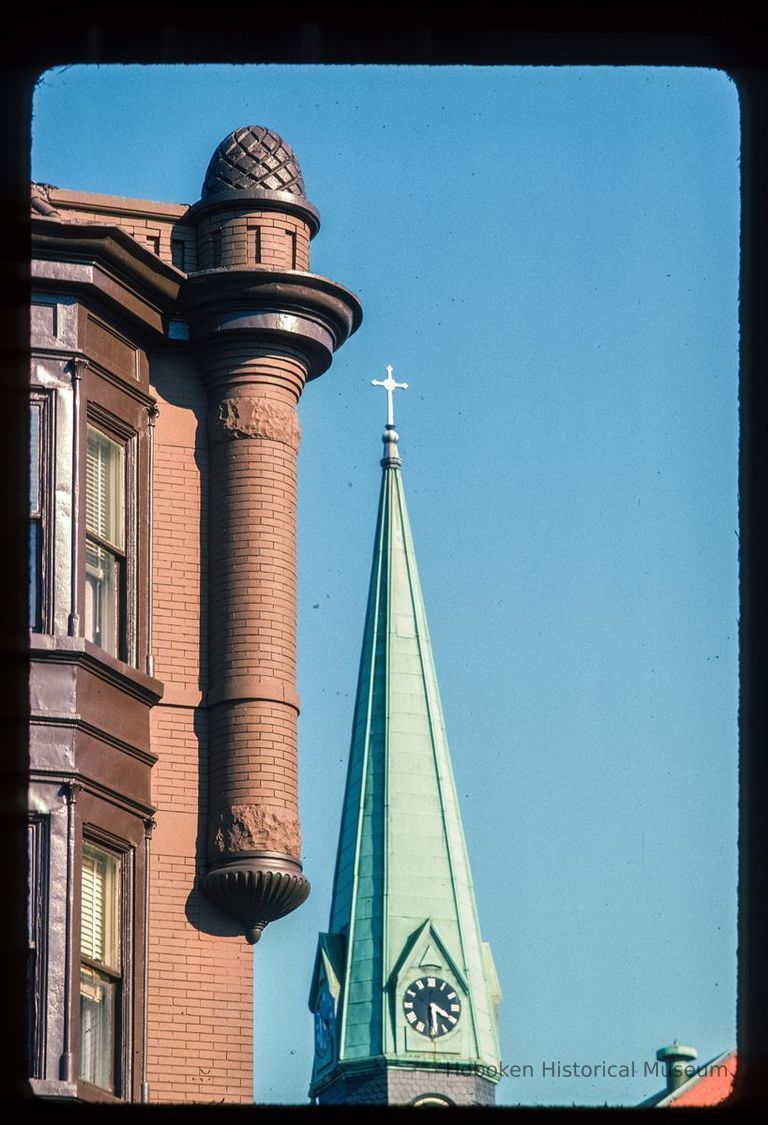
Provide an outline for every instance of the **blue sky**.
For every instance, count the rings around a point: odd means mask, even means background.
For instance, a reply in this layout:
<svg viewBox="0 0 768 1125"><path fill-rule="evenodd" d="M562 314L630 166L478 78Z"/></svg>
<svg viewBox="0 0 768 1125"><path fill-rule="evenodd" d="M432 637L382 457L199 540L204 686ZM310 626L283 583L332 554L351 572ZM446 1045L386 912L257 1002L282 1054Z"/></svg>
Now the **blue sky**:
<svg viewBox="0 0 768 1125"><path fill-rule="evenodd" d="M370 386L389 362L410 387L396 397L405 485L484 935L493 948L503 990L502 1060L533 1065L535 1077L499 1083L500 1104L634 1104L662 1085L642 1069L675 1036L709 1059L735 1042L737 821L738 337L739 110L736 88L722 71L685 68L258 66L76 66L44 74L35 97L32 176L65 188L194 203L212 150L237 125L266 124L292 143L324 225L313 243L312 268L353 288L364 304L365 323L302 398L299 510L300 775L305 868L314 889L304 908L269 928L255 952L256 1101L304 1102L311 1069L312 1023L306 1002L317 931L326 927L375 521L384 395ZM542 1075L542 1063L637 1063L636 1078L556 1079Z"/></svg>

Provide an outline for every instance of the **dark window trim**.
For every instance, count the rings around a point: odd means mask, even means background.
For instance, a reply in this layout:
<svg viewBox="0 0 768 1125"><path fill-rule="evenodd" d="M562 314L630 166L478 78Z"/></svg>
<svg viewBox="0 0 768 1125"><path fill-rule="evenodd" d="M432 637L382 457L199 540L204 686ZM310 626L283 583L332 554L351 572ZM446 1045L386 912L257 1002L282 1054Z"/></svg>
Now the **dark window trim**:
<svg viewBox="0 0 768 1125"><path fill-rule="evenodd" d="M114 968L104 963L96 961L81 954L80 960L81 964L116 981L122 981L122 971ZM90 843L90 841L85 842Z"/></svg>
<svg viewBox="0 0 768 1125"><path fill-rule="evenodd" d="M28 1010L28 1069L30 1078L44 1078L46 1071L48 946L48 909L50 838L50 815L42 813L31 813L28 819L28 958L27 1000Z"/></svg>
<svg viewBox="0 0 768 1125"><path fill-rule="evenodd" d="M30 512L30 521L38 524L41 541L38 550L40 570L39 587L39 607L37 621L29 624L31 632L46 634L52 633L54 559L55 535L53 499L56 493L55 468L55 394L53 390L34 387L30 390L29 405L37 404L40 408L40 440L38 469L39 475L40 508ZM29 468L31 474L31 460Z"/></svg>

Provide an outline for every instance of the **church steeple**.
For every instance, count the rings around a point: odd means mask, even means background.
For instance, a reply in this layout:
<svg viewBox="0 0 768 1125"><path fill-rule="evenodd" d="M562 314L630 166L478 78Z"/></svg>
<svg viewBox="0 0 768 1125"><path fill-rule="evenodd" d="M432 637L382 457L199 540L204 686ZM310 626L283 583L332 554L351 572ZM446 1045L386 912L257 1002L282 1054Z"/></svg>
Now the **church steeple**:
<svg viewBox="0 0 768 1125"><path fill-rule="evenodd" d="M310 1094L321 1103L413 1104L423 1097L435 1104L492 1104L499 1057L496 1009L501 997L489 945L482 941L402 482L392 400L397 384L388 366L386 381L372 381L388 390L388 407L378 517L328 934L320 934L309 1004L315 1015L315 1057Z"/></svg>

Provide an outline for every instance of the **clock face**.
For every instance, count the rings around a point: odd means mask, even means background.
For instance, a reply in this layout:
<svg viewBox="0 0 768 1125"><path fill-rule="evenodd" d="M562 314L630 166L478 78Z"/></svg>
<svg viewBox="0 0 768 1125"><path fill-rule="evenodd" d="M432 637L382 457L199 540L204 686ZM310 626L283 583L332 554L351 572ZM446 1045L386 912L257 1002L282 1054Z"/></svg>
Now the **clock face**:
<svg viewBox="0 0 768 1125"><path fill-rule="evenodd" d="M427 976L417 979L407 987L403 996L403 1008L406 1019L412 1028L421 1034L432 1039L438 1038L453 1030L461 1017L461 1001L455 989L442 978Z"/></svg>
<svg viewBox="0 0 768 1125"><path fill-rule="evenodd" d="M335 1034L335 1014L333 998L327 990L323 990L320 996L318 1005L315 1014L315 1037L316 1049L320 1055L326 1054L332 1047Z"/></svg>

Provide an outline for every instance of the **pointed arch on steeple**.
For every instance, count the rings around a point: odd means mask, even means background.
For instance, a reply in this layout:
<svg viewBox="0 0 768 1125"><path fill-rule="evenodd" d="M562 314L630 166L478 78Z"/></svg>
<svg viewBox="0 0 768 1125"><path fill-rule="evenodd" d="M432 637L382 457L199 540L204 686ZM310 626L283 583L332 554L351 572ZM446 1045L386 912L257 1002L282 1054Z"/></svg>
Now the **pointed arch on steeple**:
<svg viewBox="0 0 768 1125"><path fill-rule="evenodd" d="M344 935L337 934L321 933L319 936L308 1001L309 1011L315 1011L318 993L325 982L334 998L338 1002L344 978L344 963L345 941Z"/></svg>
<svg viewBox="0 0 768 1125"><path fill-rule="evenodd" d="M455 978L457 984L467 993L469 989L469 984L457 960L432 919L428 917L423 924L408 937L392 968L388 982L388 987L396 989L404 975L422 969L449 970ZM424 957L429 954L429 961Z"/></svg>

